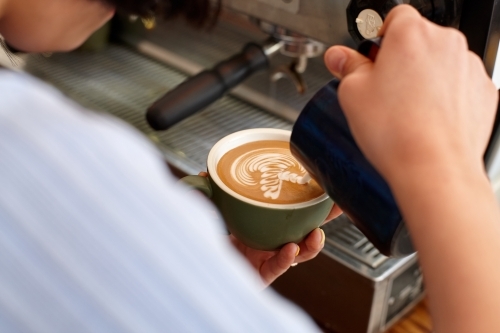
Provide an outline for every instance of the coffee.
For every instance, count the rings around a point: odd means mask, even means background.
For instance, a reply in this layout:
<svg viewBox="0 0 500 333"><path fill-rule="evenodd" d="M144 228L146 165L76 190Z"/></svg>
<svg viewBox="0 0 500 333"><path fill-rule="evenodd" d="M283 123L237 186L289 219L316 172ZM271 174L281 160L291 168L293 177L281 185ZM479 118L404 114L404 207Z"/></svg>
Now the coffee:
<svg viewBox="0 0 500 333"><path fill-rule="evenodd" d="M288 141L266 140L244 144L225 153L217 164L217 173L224 184L237 193L247 198L266 203L281 204L292 204L305 202L317 198L325 193L313 179L303 185L307 172L291 155Z"/></svg>

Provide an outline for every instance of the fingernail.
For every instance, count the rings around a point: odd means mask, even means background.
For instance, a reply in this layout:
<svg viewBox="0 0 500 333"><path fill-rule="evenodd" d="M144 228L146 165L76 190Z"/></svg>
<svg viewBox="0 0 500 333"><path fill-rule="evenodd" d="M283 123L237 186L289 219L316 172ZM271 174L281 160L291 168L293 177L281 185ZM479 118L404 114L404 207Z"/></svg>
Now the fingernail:
<svg viewBox="0 0 500 333"><path fill-rule="evenodd" d="M328 63L328 67L333 71L336 73L342 73L347 57L345 53L341 50L334 48L330 50L329 50L327 54L326 62Z"/></svg>
<svg viewBox="0 0 500 333"><path fill-rule="evenodd" d="M321 245L324 246L326 240L326 236L323 230L320 228L320 229L322 236Z"/></svg>
<svg viewBox="0 0 500 333"><path fill-rule="evenodd" d="M295 257L297 257L299 255L300 251L300 247L298 245L297 247L297 251L296 249Z"/></svg>

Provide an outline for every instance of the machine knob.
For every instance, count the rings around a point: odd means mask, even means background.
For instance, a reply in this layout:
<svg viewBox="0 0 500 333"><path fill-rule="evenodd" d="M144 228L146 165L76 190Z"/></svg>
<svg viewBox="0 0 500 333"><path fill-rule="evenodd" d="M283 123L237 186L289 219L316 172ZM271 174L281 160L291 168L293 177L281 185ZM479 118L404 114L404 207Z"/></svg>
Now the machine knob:
<svg viewBox="0 0 500 333"><path fill-rule="evenodd" d="M346 10L348 29L353 39L358 43L366 39L371 39L378 36L378 32L390 10L396 6L404 3L403 0L351 0ZM418 10L424 17L437 24L444 26L458 27L460 15L460 11L463 0L410 0L410 4Z"/></svg>
<svg viewBox="0 0 500 333"><path fill-rule="evenodd" d="M349 32L354 40L358 43L366 39L371 39L378 36L378 32L381 27L386 16L391 9L396 6L403 3L401 0L351 0L346 11L348 27Z"/></svg>

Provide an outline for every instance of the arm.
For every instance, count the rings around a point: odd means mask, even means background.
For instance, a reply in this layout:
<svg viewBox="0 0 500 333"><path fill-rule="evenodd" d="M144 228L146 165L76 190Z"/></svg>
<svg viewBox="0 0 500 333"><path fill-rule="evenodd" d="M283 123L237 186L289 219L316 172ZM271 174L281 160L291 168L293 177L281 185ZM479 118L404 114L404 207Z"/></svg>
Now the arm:
<svg viewBox="0 0 500 333"><path fill-rule="evenodd" d="M500 268L499 264L500 252L500 216L491 187L484 172L465 172L454 166L448 167L437 167L430 169L413 170L410 180L402 173L391 177L391 185L409 226L415 245L418 250L428 292L431 312L437 332L496 332L500 326L500 284Z"/></svg>
<svg viewBox="0 0 500 333"><path fill-rule="evenodd" d="M490 135L497 104L498 95L479 58L467 50L465 38L455 30L437 26L425 20L412 7L400 5L390 13L381 32L384 37L383 44L375 63L344 47L332 47L325 56L326 63L332 73L342 79L339 96L354 136L363 152L387 180L403 213L418 252L428 292L431 312L437 332L495 332L500 326L500 264L500 213L484 169L482 158Z"/></svg>

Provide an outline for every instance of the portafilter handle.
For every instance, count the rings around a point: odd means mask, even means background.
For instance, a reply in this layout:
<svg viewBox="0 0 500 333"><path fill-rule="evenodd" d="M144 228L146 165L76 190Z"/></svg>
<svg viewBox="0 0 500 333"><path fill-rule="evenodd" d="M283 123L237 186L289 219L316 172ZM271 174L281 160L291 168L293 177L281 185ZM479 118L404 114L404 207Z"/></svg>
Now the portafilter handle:
<svg viewBox="0 0 500 333"><path fill-rule="evenodd" d="M219 63L209 70L206 70L188 79L173 89L168 92L155 102L147 111L146 118L151 127L156 130L165 130L206 107L221 97L231 89L243 81L256 72L265 69L269 67L268 53L264 47L254 43L250 43L244 46L241 52Z"/></svg>

